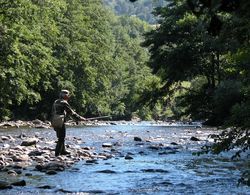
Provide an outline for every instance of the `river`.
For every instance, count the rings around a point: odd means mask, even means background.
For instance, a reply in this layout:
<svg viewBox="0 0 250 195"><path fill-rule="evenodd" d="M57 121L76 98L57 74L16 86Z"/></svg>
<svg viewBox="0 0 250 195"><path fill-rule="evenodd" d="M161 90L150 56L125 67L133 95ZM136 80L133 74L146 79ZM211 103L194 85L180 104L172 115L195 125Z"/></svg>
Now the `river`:
<svg viewBox="0 0 250 195"><path fill-rule="evenodd" d="M107 160L100 160L90 164L83 161L78 162L70 168L55 175L47 175L38 171L34 171L33 175L28 177L23 174L19 177L25 179L28 185L21 187L17 187L7 190L1 190L0 194L62 194L66 193L85 194L95 194L99 193L108 194L250 194L249 187L237 184L242 172L246 168L247 158L236 161L230 159L232 153L226 153L218 155L207 154L199 156L192 155L192 153L198 151L202 145L211 141L207 136L212 133L214 133L212 129L180 126L180 127L157 125L153 125L145 123L138 124L126 124L76 127L67 129L67 139L74 137L82 138L85 141L81 145L93 147L97 150L110 152L114 157ZM13 129L8 131L8 135L15 135L21 133L30 134L40 134L56 140L53 130L49 129ZM102 148L103 143L112 143L113 148ZM200 139L202 141L193 141L189 139L193 136ZM134 137L139 137L143 141L134 141ZM1 130L0 135L6 135L6 130ZM126 160L126 156L132 157ZM45 186L49 186L47 190Z"/></svg>

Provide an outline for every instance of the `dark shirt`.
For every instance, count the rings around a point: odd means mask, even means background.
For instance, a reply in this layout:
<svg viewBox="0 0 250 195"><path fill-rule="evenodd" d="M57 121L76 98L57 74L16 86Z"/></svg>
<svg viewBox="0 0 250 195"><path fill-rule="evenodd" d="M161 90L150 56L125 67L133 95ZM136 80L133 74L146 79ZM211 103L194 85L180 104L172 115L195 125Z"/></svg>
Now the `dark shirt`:
<svg viewBox="0 0 250 195"><path fill-rule="evenodd" d="M52 113L53 117L56 113L56 115L64 115L66 117L67 115L71 115L75 120L80 120L81 118L81 116L79 115L74 111L73 110L67 101L63 99L57 99L54 103L52 109Z"/></svg>

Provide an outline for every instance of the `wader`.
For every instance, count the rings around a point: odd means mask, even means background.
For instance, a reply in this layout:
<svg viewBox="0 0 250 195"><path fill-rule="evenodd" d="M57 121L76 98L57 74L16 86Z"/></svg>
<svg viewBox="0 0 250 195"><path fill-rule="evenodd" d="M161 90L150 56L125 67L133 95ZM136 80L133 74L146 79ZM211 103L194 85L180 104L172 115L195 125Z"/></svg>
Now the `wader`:
<svg viewBox="0 0 250 195"><path fill-rule="evenodd" d="M56 146L55 152L55 156L67 154L68 154L70 153L66 152L65 147L65 143L66 131L65 124L63 124L62 128L55 129L58 140Z"/></svg>

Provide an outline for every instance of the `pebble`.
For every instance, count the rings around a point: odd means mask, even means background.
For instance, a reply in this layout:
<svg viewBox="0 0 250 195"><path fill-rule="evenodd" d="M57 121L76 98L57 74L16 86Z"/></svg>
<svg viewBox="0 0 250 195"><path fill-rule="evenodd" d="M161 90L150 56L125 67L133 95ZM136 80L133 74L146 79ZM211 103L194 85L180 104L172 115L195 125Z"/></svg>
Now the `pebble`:
<svg viewBox="0 0 250 195"><path fill-rule="evenodd" d="M126 160L132 160L133 158L133 157L127 154L125 157Z"/></svg>

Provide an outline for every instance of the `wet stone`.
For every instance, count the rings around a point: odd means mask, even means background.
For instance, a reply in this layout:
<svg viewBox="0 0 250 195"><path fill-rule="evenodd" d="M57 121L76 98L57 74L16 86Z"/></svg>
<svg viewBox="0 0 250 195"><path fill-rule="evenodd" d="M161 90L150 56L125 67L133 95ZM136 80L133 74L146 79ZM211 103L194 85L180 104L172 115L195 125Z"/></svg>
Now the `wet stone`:
<svg viewBox="0 0 250 195"><path fill-rule="evenodd" d="M110 170L106 169L108 170L101 170L96 172L99 173L103 173L112 174L116 173L116 171Z"/></svg>
<svg viewBox="0 0 250 195"><path fill-rule="evenodd" d="M130 155L128 153L125 157L126 160L132 160L134 158Z"/></svg>
<svg viewBox="0 0 250 195"><path fill-rule="evenodd" d="M162 155L175 154L177 151L166 151L162 152L157 153L160 155Z"/></svg>
<svg viewBox="0 0 250 195"><path fill-rule="evenodd" d="M157 145L152 145L147 148L154 150L158 150L162 148L161 147Z"/></svg>
<svg viewBox="0 0 250 195"><path fill-rule="evenodd" d="M32 151L27 155L32 156L40 156L46 152L44 152L36 150L33 151Z"/></svg>
<svg viewBox="0 0 250 195"><path fill-rule="evenodd" d="M2 181L0 179L0 190L5 189L11 189L12 187L8 182Z"/></svg>
<svg viewBox="0 0 250 195"><path fill-rule="evenodd" d="M50 170L45 173L49 175L53 175L57 174L57 172L53 170Z"/></svg>
<svg viewBox="0 0 250 195"><path fill-rule="evenodd" d="M201 140L197 138L192 136L190 139L192 141L199 141Z"/></svg>
<svg viewBox="0 0 250 195"><path fill-rule="evenodd" d="M98 164L97 160L96 159L92 159L90 160L86 160L86 163L91 163L89 164L93 163Z"/></svg>
<svg viewBox="0 0 250 195"><path fill-rule="evenodd" d="M20 180L22 181L18 181L11 184L11 185L16 186L26 186L26 181L24 180Z"/></svg>
<svg viewBox="0 0 250 195"><path fill-rule="evenodd" d="M102 147L112 147L114 145L111 143L104 143L103 142Z"/></svg>
<svg viewBox="0 0 250 195"><path fill-rule="evenodd" d="M25 154L23 155L16 155L12 157L13 161L17 162L24 161L28 161L29 160L29 156Z"/></svg>
<svg viewBox="0 0 250 195"><path fill-rule="evenodd" d="M140 171L144 172L157 173L165 173L169 172L169 171L161 169L143 169Z"/></svg>
<svg viewBox="0 0 250 195"><path fill-rule="evenodd" d="M91 191L86 191L83 193L92 194L104 194L105 192L106 191L98 190L89 190Z"/></svg>
<svg viewBox="0 0 250 195"><path fill-rule="evenodd" d="M27 177L34 175L31 173L26 173L25 176L29 176Z"/></svg>
<svg viewBox="0 0 250 195"><path fill-rule="evenodd" d="M142 139L139 137L134 137L134 141L140 141L141 143Z"/></svg>
<svg viewBox="0 0 250 195"><path fill-rule="evenodd" d="M7 173L10 175L15 176L17 176L17 173L13 170L9 170Z"/></svg>
<svg viewBox="0 0 250 195"><path fill-rule="evenodd" d="M36 145L36 144L38 141L38 139L36 138L33 138L25 140L21 143L21 146L29 146Z"/></svg>
<svg viewBox="0 0 250 195"><path fill-rule="evenodd" d="M54 188L48 185L43 185L45 186L40 186L37 188L44 189L50 189Z"/></svg>

